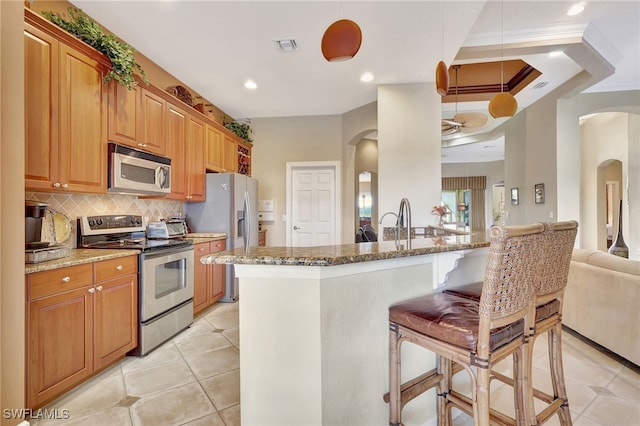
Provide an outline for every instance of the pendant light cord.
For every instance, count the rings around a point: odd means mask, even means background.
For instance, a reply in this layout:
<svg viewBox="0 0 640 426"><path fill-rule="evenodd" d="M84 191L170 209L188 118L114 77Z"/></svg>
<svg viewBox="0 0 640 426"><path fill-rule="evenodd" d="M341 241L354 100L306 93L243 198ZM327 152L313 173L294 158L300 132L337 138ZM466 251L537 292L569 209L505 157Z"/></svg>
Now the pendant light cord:
<svg viewBox="0 0 640 426"><path fill-rule="evenodd" d="M500 93L503 93L504 83L504 0L502 0L501 3L501 78L501 82Z"/></svg>
<svg viewBox="0 0 640 426"><path fill-rule="evenodd" d="M454 119L456 115L457 117L458 111L458 71L460 67L460 65L454 65L455 75L455 101L455 112Z"/></svg>
<svg viewBox="0 0 640 426"><path fill-rule="evenodd" d="M441 41L441 57L443 61L444 59L444 2L445 1L441 2L441 30L442 34Z"/></svg>

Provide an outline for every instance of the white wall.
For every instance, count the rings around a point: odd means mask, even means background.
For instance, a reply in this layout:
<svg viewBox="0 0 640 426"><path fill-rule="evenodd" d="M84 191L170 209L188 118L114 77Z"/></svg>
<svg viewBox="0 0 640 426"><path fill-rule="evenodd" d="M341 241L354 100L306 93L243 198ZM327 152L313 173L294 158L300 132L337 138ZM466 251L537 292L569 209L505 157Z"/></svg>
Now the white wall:
<svg viewBox="0 0 640 426"><path fill-rule="evenodd" d="M557 118L557 132L558 146L557 153L558 163L557 172L558 182L562 183L558 188L558 219L562 220L580 217L582 208L581 195L585 188L580 188L581 176L581 165L574 160L581 155L581 141L579 123L579 118L592 113L617 111L640 114L640 91L628 91L624 92L610 92L582 94L566 99L558 99ZM635 184L640 182L640 151L639 120L637 116L632 116L629 125L629 132L630 138L628 159L629 195L628 218L640 218L640 184ZM636 259L640 258L638 251L640 244L640 232L637 228L630 230L629 237L624 239L628 246L633 242L634 249L630 251L630 257ZM581 224L578 232L577 245L582 248L582 233L587 229L579 218Z"/></svg>
<svg viewBox="0 0 640 426"><path fill-rule="evenodd" d="M285 246L286 231L282 216L286 211L286 162L321 161L343 161L341 133L342 119L340 115L324 116L273 118L259 118L251 119L254 142L252 150L252 176L259 180L259 199L273 199L275 203L275 221L263 223L262 228L267 230L266 237L268 246ZM342 178L343 191L346 180L344 174ZM353 215L351 203L348 210Z"/></svg>
<svg viewBox="0 0 640 426"><path fill-rule="evenodd" d="M430 217L431 207L440 203L441 185L441 146L440 123L441 99L432 84L383 85L378 87L378 143L379 161L378 165L379 211L380 216L389 211L397 212L401 198L408 197L412 208L412 224L433 223Z"/></svg>
<svg viewBox="0 0 640 426"><path fill-rule="evenodd" d="M638 258L638 239L637 235L640 230L637 220L632 220L629 211L631 206L637 204L638 200L629 200L626 189L630 171L633 167L630 156L630 146L640 144L638 134L632 135L630 123L633 119L637 120L638 114L609 112L597 114L587 120L580 126L582 162L581 197L582 248L604 249L604 225L603 221L605 208L603 196L604 190L598 179L598 168L606 165L613 160L619 160L622 164L622 179L621 183L623 206L623 235L632 255ZM640 181L633 181L629 180L629 186L638 186ZM618 224L616 219L613 224Z"/></svg>
<svg viewBox="0 0 640 426"><path fill-rule="evenodd" d="M24 174L24 91L23 2L0 1L0 90L0 185L0 379L0 400L2 408L20 409L25 407L25 324L24 253L21 249L24 245L24 188L21 178ZM3 426L17 424L22 419L9 419L2 416L0 422Z"/></svg>

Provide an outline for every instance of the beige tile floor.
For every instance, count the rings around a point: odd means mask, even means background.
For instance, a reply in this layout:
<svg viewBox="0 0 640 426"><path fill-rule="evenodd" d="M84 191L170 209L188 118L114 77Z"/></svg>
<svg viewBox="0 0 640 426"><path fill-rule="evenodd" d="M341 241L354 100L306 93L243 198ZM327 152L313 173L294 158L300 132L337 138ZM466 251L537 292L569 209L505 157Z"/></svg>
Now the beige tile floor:
<svg viewBox="0 0 640 426"><path fill-rule="evenodd" d="M203 425L223 426L240 425L238 305L221 303L214 306L197 317L192 326L145 357L128 357L54 401L45 408L69 410L70 418L65 421L32 420L31 424L39 426L54 425L136 426ZM575 426L640 426L640 368L616 358L571 333L565 332L563 336L563 357L572 418ZM534 363L534 384L550 393L547 359L546 335L536 341ZM507 413L514 412L510 387L496 383L492 388L492 406ZM454 426L472 425L472 419L460 413L454 420ZM510 374L510 363L506 359L497 369ZM457 375L458 387L463 390L464 377ZM556 417L545 424L552 426L559 425Z"/></svg>

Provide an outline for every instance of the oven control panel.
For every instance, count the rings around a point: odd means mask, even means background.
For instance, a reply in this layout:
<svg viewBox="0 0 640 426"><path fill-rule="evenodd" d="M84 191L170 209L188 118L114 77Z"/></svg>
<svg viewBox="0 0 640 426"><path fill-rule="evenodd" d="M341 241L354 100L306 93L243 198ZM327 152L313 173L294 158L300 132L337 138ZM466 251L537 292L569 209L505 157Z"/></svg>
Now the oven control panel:
<svg viewBox="0 0 640 426"><path fill-rule="evenodd" d="M145 231L145 224L142 216L136 215L100 215L96 216L84 216L78 218L79 222L81 235L94 235L114 233L131 232Z"/></svg>

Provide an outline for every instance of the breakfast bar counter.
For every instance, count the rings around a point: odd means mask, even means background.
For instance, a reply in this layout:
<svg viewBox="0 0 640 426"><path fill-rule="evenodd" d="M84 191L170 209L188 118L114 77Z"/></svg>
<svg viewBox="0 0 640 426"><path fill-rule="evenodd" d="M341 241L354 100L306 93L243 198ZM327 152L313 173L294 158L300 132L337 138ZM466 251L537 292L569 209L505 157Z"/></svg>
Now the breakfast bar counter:
<svg viewBox="0 0 640 426"><path fill-rule="evenodd" d="M395 302L427 294L453 280L470 282L482 279L489 242L485 234L413 239L407 249L407 240L365 243L315 247L258 247L230 250L202 257L202 263L232 263L239 282L239 308L241 416L243 425L375 425L388 423L388 406L382 398L388 389L388 307ZM435 399L431 390L407 404L403 412L403 424L423 424L435 416ZM403 373L416 375L433 367L434 357L423 349L407 347L402 351Z"/></svg>

